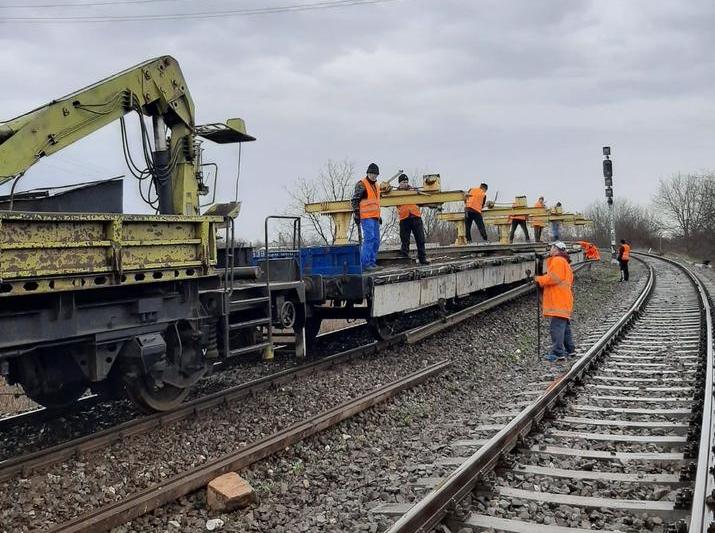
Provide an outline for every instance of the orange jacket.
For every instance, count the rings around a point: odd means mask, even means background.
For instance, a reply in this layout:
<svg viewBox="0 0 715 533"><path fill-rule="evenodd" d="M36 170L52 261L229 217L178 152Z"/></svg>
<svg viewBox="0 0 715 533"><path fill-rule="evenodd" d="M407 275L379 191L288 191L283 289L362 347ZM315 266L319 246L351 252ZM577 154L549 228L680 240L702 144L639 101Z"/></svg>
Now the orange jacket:
<svg viewBox="0 0 715 533"><path fill-rule="evenodd" d="M546 274L540 276L536 276L535 280L539 286L543 288L543 315L546 317L557 317L569 319L573 311L573 295L572 291L573 279L573 272L566 258L559 256L552 256L547 259L546 264Z"/></svg>
<svg viewBox="0 0 715 533"><path fill-rule="evenodd" d="M526 216L528 215L510 215L509 217L509 221L526 221L528 217ZM517 208L517 204L513 202L512 206L513 208Z"/></svg>
<svg viewBox="0 0 715 533"><path fill-rule="evenodd" d="M419 207L415 204L409 204L397 206L398 213L400 222L410 216L421 217L421 211Z"/></svg>
<svg viewBox="0 0 715 533"><path fill-rule="evenodd" d="M377 183L373 183L366 177L361 180L366 190L366 198L362 199L359 204L360 210L360 219L377 219L381 217L380 208L380 190Z"/></svg>
<svg viewBox="0 0 715 533"><path fill-rule="evenodd" d="M593 244L589 242L585 241L578 241L578 244L583 248L586 259L596 261L600 261L600 253L597 247Z"/></svg>
<svg viewBox="0 0 715 533"><path fill-rule="evenodd" d="M532 225L535 227L544 227L544 219L541 219L537 217L533 219ZM544 204L541 200L537 200L534 206L534 207L539 208L543 208Z"/></svg>
<svg viewBox="0 0 715 533"><path fill-rule="evenodd" d="M465 207L482 214L482 209L485 202L486 192L481 189L481 187L474 187L470 188L465 199Z"/></svg>
<svg viewBox="0 0 715 533"><path fill-rule="evenodd" d="M630 255L631 246L628 244L622 244L619 248L619 259L623 261L629 261Z"/></svg>

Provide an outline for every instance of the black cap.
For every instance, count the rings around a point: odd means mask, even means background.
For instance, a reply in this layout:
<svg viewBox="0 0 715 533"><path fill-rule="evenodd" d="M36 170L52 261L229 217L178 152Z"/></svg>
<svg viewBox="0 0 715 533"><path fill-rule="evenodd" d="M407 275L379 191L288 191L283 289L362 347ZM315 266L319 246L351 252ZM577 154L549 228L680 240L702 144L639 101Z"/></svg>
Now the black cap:
<svg viewBox="0 0 715 533"><path fill-rule="evenodd" d="M367 169L367 174L374 174L379 175L379 169L378 165L374 163L370 163L370 164Z"/></svg>
<svg viewBox="0 0 715 533"><path fill-rule="evenodd" d="M398 178L398 182L407 182L409 181L409 177L406 174L402 173Z"/></svg>

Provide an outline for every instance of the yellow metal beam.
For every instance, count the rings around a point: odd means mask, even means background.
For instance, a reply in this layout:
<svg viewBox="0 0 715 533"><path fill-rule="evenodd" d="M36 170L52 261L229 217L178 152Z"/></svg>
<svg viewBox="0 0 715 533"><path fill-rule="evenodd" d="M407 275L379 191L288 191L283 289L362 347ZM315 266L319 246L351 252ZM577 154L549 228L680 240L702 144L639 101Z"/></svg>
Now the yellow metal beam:
<svg viewBox="0 0 715 533"><path fill-rule="evenodd" d="M429 191L392 189L388 192L382 192L380 200L381 207L396 207L402 205L415 204L419 206L429 206L438 207L445 203L452 202L464 202L465 193L461 191ZM351 200L320 202L305 204L305 213L325 214L332 217L335 225L336 244L347 244L350 223L352 216Z"/></svg>

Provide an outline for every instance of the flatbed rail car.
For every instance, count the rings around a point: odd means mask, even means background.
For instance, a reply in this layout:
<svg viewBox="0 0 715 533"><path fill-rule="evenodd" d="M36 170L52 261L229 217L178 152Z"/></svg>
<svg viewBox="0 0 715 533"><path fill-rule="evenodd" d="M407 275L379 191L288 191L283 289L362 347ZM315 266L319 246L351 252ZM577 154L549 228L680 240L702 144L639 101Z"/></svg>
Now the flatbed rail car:
<svg viewBox="0 0 715 533"><path fill-rule="evenodd" d="M368 321L378 337L390 334L385 327L386 321L403 313L437 305L443 305L494 287L519 283L528 278L527 271L535 272L535 259L546 250L546 245L541 244L452 247L433 248L429 253L433 261L430 265L420 266L397 256L395 252L380 252L377 263L385 266L374 272L363 272L360 266L359 245L346 245L305 248L301 250L301 269L305 290L306 307L305 334L309 342L316 337L323 319L364 319ZM570 252L573 262L584 261L583 251L575 246Z"/></svg>
<svg viewBox="0 0 715 533"><path fill-rule="evenodd" d="M134 401L147 410L165 410L181 402L194 382L211 371L214 362L258 351L272 352L267 333L272 326L274 313L270 303L289 301L293 308L302 309L304 295L301 282L294 280L275 287L270 299L266 282L258 280L256 271L237 268L232 277L217 267L216 228L225 221L222 217L173 215L75 214L0 212L0 371L10 383L19 383L30 398L45 406L62 406L72 403L88 389L114 396L124 390Z"/></svg>

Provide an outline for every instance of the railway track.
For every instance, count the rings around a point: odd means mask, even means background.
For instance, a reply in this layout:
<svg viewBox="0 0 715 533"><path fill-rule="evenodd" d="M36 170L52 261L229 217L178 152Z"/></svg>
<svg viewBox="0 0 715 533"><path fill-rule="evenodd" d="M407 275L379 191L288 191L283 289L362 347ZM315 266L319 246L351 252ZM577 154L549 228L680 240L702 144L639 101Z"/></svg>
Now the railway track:
<svg viewBox="0 0 715 533"><path fill-rule="evenodd" d="M117 425L46 448L0 461L0 483L19 475L26 477L39 470L75 457L79 457L135 435L150 432L153 428L200 416L207 411L309 375L330 370L336 366L370 355L403 342L412 343L451 327L460 322L485 311L534 291L531 285L522 285L424 325L397 334L386 340L377 341L308 363L188 401L175 410L153 414L130 420ZM367 326L355 325L344 329L324 334L325 340L346 331L355 331ZM26 415L34 422L35 412L30 412ZM40 416L39 421L46 420Z"/></svg>
<svg viewBox="0 0 715 533"><path fill-rule="evenodd" d="M384 505L374 511L398 516L388 533L427 532L442 523L451 531L504 531L516 533L577 533L594 530L613 531L712 531L713 447L713 346L710 301L701 281L685 266L661 258L639 255L648 266L649 278L637 300L566 372L543 388L525 392L537 397L515 416L502 412L475 429L473 438L451 443L452 457L446 457L434 468L435 476L419 480L417 485L429 492L414 505Z"/></svg>
<svg viewBox="0 0 715 533"><path fill-rule="evenodd" d="M22 425L39 424L63 417L69 414L76 415L87 411L107 400L95 394L89 394L79 399L71 409L54 409L42 407L10 415L0 417L0 433ZM317 338L323 343L331 343L347 333L354 333L366 327L364 324L352 324L345 327L331 331L319 334ZM216 363L217 367L223 366L222 363Z"/></svg>

